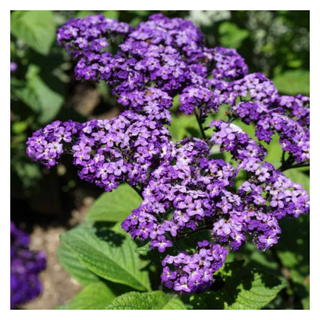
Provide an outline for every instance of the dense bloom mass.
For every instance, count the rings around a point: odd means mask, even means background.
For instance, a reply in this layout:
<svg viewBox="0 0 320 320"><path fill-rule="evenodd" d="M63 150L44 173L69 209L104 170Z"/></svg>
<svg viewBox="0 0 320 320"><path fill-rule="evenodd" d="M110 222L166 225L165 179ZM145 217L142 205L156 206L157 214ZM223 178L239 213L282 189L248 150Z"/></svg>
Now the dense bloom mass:
<svg viewBox="0 0 320 320"><path fill-rule="evenodd" d="M204 46L204 39L199 30L189 21L178 18L170 19L160 14L154 14L147 21L140 23L135 29L111 19L106 19L102 15L90 16L84 19L72 19L65 25L58 30L58 42L79 61L75 70L77 79L87 80L91 79L98 81L104 80L113 87L113 94L119 94L152 85L168 93L176 92L188 85L199 84L207 85L206 77L212 73L214 80L238 78L244 76L248 71L243 58L233 49L221 48L209 49ZM113 40L116 35L121 35L124 40L119 46L120 50L113 56L110 52L106 52L104 48L108 45L107 40Z"/></svg>
<svg viewBox="0 0 320 320"><path fill-rule="evenodd" d="M11 275L10 279L11 283L11 310L22 304L32 300L40 294L42 290L42 286L39 277L39 273L45 269L46 265L46 256L44 252L36 252L30 251L29 246L30 238L26 233L20 230L11 222Z"/></svg>
<svg viewBox="0 0 320 320"><path fill-rule="evenodd" d="M154 14L146 21L133 28L126 24L99 15L69 20L65 25L58 30L57 42L78 60L75 71L77 79L100 81L104 80L112 87L113 93L119 96L119 102L126 106L129 100L137 99L133 105L139 106L146 87L155 87L172 96L179 92L180 111L190 113L199 108L200 119L212 112L217 112L222 104L230 104L230 116L241 118L244 123L255 125L257 138L269 143L275 133L279 134L281 147L290 156L290 161L299 163L309 161L309 98L301 96L280 96L272 82L260 73L248 74L248 68L241 56L233 49L219 47L212 49L205 47L202 34L191 22L178 18L171 19L159 14ZM108 46L107 40L113 42L120 37L123 41L119 46L119 50L114 56L104 49ZM170 114L157 106L154 110L170 121ZM147 109L152 109L153 105L148 104Z"/></svg>
<svg viewBox="0 0 320 320"><path fill-rule="evenodd" d="M58 30L58 41L77 61L75 72L77 80L107 81L125 111L111 120L92 120L82 124L71 121L65 122L56 121L37 131L28 140L27 154L33 159L49 167L56 165L63 154L71 153L80 178L110 191L117 188L120 183L127 182L141 194L142 202L123 222L121 227L133 237L149 243L149 248L167 254L162 263L163 267L161 278L165 285L181 293L202 292L211 287L214 275L223 265L229 250L236 251L251 238L258 250L266 250L278 242L281 231L278 220L285 216L296 217L309 212L309 197L307 191L284 175L282 170L309 163L310 118L309 111L309 98L300 95L296 97L280 95L272 82L261 73L248 74L248 68L243 59L235 50L220 47L212 49L206 48L200 31L189 21L177 18L170 19L160 14L156 14L134 28L99 15L81 19L72 19ZM186 114L195 113L204 139L188 138L174 143L166 126L171 124L171 109L176 94L179 94L179 109ZM281 171L264 160L268 152L258 141L271 142L273 134L278 134L283 152ZM221 105L229 105L228 121L214 120L209 129L201 126L210 113L218 113ZM234 166L221 159L215 159L211 153L212 146L218 146L221 153L229 152L234 160ZM181 246L183 240L201 231L204 239L187 250ZM239 118L245 125L254 125L257 141L249 137L241 128L231 122ZM108 42L116 43L120 41L119 50L114 56L107 50ZM242 179L242 183L237 187L235 182Z"/></svg>
<svg viewBox="0 0 320 320"><path fill-rule="evenodd" d="M168 288L172 288L176 291L183 293L188 293L193 292L200 293L210 288L212 284L213 277L213 273L219 270L224 264L228 250L217 244L212 244L206 240L202 242L198 242L198 249L196 253L192 255L185 252L181 252L176 256L167 255L162 264L164 267L161 277L162 280Z"/></svg>
<svg viewBox="0 0 320 320"><path fill-rule="evenodd" d="M81 125L71 120L67 122L55 121L44 128L40 129L33 133L32 137L28 138L27 145L27 152L28 156L34 160L39 162L49 168L57 164L62 154L66 153L74 135L78 134Z"/></svg>
<svg viewBox="0 0 320 320"><path fill-rule="evenodd" d="M78 169L79 177L109 191L116 188L120 182L126 181L134 186L140 183L145 183L151 168L155 167L162 157L162 150L168 143L170 136L168 129L158 120L159 115L152 112L148 115L138 114L128 110L112 120L93 120L82 124L71 121L64 122L56 121L37 131L28 140L27 154L34 160L41 162L49 168L57 164L62 154L71 153L74 159L74 164Z"/></svg>

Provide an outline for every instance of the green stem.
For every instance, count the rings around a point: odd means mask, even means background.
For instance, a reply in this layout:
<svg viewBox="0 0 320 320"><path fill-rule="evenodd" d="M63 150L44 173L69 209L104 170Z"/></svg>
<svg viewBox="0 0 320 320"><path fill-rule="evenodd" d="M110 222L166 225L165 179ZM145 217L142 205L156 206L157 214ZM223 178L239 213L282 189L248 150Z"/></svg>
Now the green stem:
<svg viewBox="0 0 320 320"><path fill-rule="evenodd" d="M130 185L137 193L143 200L143 198L141 190L139 190L136 186L132 186Z"/></svg>
<svg viewBox="0 0 320 320"><path fill-rule="evenodd" d="M310 165L310 163L308 162L304 162L306 163L301 163L289 166L281 166L278 170L282 171L283 172L290 169L296 168L309 167Z"/></svg>
<svg viewBox="0 0 320 320"><path fill-rule="evenodd" d="M194 111L194 113L196 117L201 133L202 137L206 140L207 139L205 133L205 132L202 125L202 120L201 111L197 108L195 108Z"/></svg>

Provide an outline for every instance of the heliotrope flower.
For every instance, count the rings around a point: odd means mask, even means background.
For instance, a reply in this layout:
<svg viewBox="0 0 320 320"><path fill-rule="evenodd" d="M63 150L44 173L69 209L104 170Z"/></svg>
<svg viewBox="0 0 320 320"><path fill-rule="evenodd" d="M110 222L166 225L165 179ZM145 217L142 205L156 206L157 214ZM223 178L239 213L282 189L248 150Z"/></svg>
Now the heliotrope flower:
<svg viewBox="0 0 320 320"><path fill-rule="evenodd" d="M71 20L58 30L58 41L77 61L75 72L77 80L107 81L125 111L111 120L93 120L83 123L57 121L34 133L27 143L27 152L30 157L48 167L56 165L63 154L72 154L80 178L110 191L117 188L120 183L127 182L141 194L142 201L122 223L122 228L134 238L149 242L149 248L168 253L162 263L164 268L160 278L166 286L180 293L202 292L211 287L215 274L223 265L230 250L236 251L251 238L258 250L266 250L278 242L281 232L278 221L285 216L296 217L309 212L309 197L306 191L265 160L268 151L231 121L239 117L245 125L255 125L255 134L259 141L271 142L273 134L278 134L283 152L283 164L309 164L310 116L309 98L302 96L280 96L272 81L260 73L248 74L248 68L243 59L235 50L218 47L212 49L206 48L200 30L189 21L178 18L171 19L156 13L134 28L101 15ZM201 128L203 139L189 138L174 143L167 128L171 121L172 98L179 93L179 110L185 113L195 112L200 126L210 113L217 113L223 104L229 105L228 121L216 120L211 123L213 130L207 133ZM206 237L187 252L180 247L181 240L197 232L206 230ZM231 152L234 166L221 159L214 159L210 151L214 145L219 145L220 152ZM108 42L121 41L118 52L114 55L106 50ZM241 185L236 187L235 180L244 172L246 177ZM177 255L170 254L174 251L178 251Z"/></svg>
<svg viewBox="0 0 320 320"><path fill-rule="evenodd" d="M35 252L30 250L29 247L30 238L26 233L16 227L12 221L11 224L11 266L10 270L11 292L11 309L17 308L19 306L36 298L42 291L42 285L39 279L39 273L45 269L46 265L46 256L44 252Z"/></svg>

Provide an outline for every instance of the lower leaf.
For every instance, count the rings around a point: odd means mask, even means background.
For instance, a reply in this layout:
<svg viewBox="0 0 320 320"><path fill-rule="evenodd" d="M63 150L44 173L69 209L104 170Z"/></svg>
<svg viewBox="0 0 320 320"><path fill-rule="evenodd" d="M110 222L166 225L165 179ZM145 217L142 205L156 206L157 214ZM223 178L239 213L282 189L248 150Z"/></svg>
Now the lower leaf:
<svg viewBox="0 0 320 320"><path fill-rule="evenodd" d="M187 310L183 303L176 295L166 294L160 291L154 291L146 293L130 292L120 296L114 299L112 303L108 305L106 309L111 310L173 310Z"/></svg>

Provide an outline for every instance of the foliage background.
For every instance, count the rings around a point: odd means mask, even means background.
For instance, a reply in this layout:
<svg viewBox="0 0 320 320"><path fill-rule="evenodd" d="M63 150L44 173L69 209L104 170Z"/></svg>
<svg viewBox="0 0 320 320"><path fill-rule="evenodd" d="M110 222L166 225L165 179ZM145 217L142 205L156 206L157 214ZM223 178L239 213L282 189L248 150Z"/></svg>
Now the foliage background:
<svg viewBox="0 0 320 320"><path fill-rule="evenodd" d="M60 233L83 221L83 214L102 191L78 179L70 158L63 158L60 164L49 171L32 162L25 154L25 141L34 131L56 119L64 121L70 119L82 122L94 118L111 118L119 114L116 99L110 95L109 89L104 83L78 82L74 79L74 61L56 43L55 36L57 28L73 17L82 17L99 12L83 11L11 11L11 61L17 63L18 67L11 75L11 218L19 227L27 230L37 241L37 249L46 250L48 255L56 255L55 250L50 253L44 243L46 238L53 228L58 228ZM248 64L250 72L263 72L273 81L281 94L295 95L299 93L309 96L309 11L161 11L169 17L180 17L192 20L203 32L208 47L220 46L236 48ZM298 219L280 221L283 233L279 244L265 253L257 251L249 244L237 253L230 255L228 259L245 259L246 264L262 269L283 279L287 286L266 308L288 309L297 308L309 309L309 216L303 216ZM197 123L193 118L178 113L176 96L171 134L177 140L190 135L198 135ZM127 22L134 26L145 20L154 12L146 11L102 11L105 16ZM309 171L305 169L292 169L285 172L288 176L309 190ZM267 160L276 163L281 158L281 151L276 140L268 147L269 153ZM40 308L54 307L69 300L71 296L64 301L54 301L54 306L40 296L39 303L30 306ZM48 278L58 276L57 268L42 275L44 282ZM45 290L63 290L63 286L45 287L44 297L48 295ZM254 138L254 129L246 127L246 131ZM223 118L223 110L218 116Z"/></svg>

